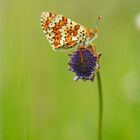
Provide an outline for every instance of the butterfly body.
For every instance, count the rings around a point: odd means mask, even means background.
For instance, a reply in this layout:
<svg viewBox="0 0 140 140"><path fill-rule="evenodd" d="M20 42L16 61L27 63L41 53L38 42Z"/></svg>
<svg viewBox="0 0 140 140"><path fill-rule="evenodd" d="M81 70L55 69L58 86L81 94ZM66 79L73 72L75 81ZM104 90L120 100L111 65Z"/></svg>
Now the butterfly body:
<svg viewBox="0 0 140 140"><path fill-rule="evenodd" d="M41 25L44 33L48 40L50 44L54 50L61 49L75 48L81 46L83 46L88 47L95 38L97 34L96 35L97 31L95 30L89 29L69 19L62 15L57 14L50 12L43 12L41 15Z"/></svg>

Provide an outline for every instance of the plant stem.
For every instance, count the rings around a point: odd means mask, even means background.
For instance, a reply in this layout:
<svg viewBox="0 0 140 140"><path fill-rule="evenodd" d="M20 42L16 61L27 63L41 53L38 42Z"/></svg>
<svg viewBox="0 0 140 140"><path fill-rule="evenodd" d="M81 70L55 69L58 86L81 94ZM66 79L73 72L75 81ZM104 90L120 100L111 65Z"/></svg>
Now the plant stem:
<svg viewBox="0 0 140 140"><path fill-rule="evenodd" d="M98 136L97 140L102 140L102 128L103 114L103 102L102 89L101 80L99 71L97 71L97 77L98 83L99 97L99 116L98 120L99 118L98 127Z"/></svg>

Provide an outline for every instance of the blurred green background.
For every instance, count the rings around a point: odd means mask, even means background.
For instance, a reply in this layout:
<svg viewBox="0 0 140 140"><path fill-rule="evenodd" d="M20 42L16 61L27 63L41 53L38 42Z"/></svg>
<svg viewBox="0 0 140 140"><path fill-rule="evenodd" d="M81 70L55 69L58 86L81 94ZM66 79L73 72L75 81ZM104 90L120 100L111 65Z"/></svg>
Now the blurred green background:
<svg viewBox="0 0 140 140"><path fill-rule="evenodd" d="M103 133L103 140L140 140L140 30L135 23L136 17L140 11L140 0L101 0L97 1L93 0L39 0L0 0L0 140L96 140L98 119L98 89L97 80L93 83L89 81L85 82L81 81L75 82L72 80L74 74L67 71L69 58L67 54L71 52L54 52L50 46L41 29L40 22L40 14L44 11L51 11L62 14L87 27L94 28L98 16L102 14L102 21L100 21L98 38L96 40L97 50L103 54L100 62L101 66L100 70L102 78L103 91L104 97L104 110Z"/></svg>

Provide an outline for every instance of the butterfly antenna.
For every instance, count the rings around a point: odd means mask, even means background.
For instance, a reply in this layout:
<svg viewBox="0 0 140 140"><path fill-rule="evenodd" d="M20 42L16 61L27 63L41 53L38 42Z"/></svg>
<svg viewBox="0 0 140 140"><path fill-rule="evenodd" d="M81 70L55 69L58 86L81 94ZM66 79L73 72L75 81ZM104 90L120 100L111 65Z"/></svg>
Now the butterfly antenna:
<svg viewBox="0 0 140 140"><path fill-rule="evenodd" d="M101 16L99 16L96 22L95 27L95 31L97 34L98 30L98 26L100 19L101 21Z"/></svg>

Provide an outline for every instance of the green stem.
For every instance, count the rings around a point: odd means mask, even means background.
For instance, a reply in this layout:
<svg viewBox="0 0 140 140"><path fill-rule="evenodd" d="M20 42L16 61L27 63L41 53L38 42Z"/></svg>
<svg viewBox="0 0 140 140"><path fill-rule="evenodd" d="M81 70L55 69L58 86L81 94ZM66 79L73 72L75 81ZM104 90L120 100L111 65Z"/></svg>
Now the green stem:
<svg viewBox="0 0 140 140"><path fill-rule="evenodd" d="M98 140L102 140L102 128L103 114L103 102L102 89L101 80L99 70L97 73L98 84L99 96L99 116L98 129Z"/></svg>

